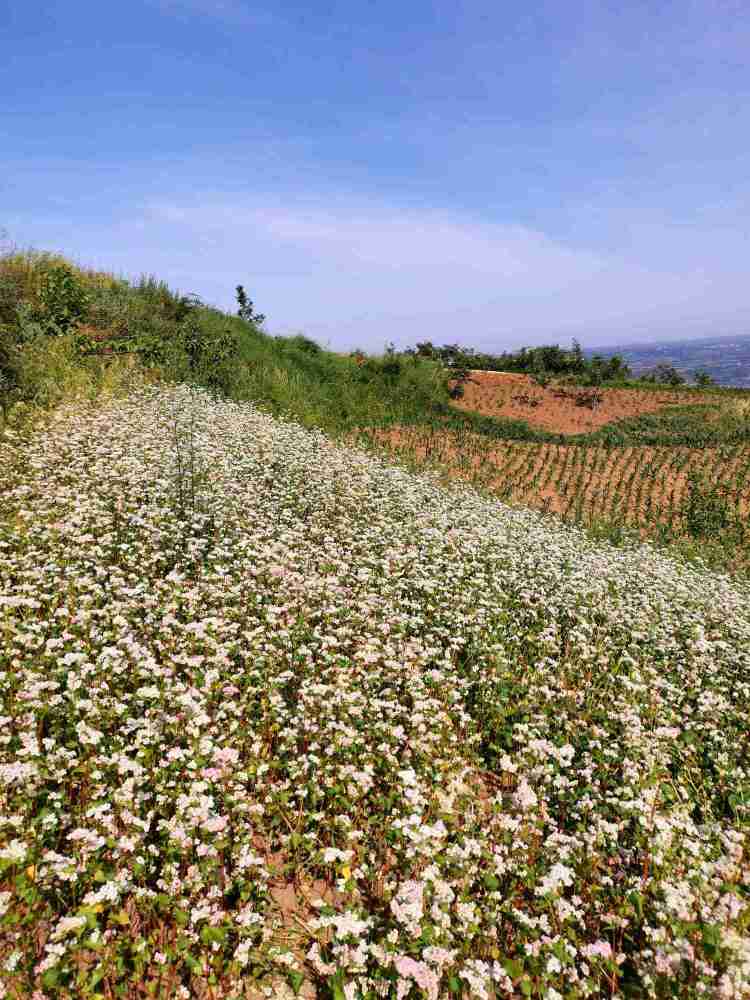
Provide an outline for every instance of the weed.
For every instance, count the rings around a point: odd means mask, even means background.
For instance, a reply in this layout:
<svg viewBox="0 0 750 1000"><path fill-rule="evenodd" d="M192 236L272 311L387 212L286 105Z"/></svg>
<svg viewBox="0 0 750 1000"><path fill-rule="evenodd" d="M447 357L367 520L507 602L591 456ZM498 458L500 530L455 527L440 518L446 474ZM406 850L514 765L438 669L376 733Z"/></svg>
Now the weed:
<svg viewBox="0 0 750 1000"><path fill-rule="evenodd" d="M686 531L692 538L715 538L737 522L737 518L730 505L726 488L721 485L708 482L705 473L690 472L682 513Z"/></svg>
<svg viewBox="0 0 750 1000"><path fill-rule="evenodd" d="M63 264L56 264L43 274L39 296L40 307L39 319L46 334L66 334L71 332L86 319L89 303L89 296L82 280L71 268Z"/></svg>

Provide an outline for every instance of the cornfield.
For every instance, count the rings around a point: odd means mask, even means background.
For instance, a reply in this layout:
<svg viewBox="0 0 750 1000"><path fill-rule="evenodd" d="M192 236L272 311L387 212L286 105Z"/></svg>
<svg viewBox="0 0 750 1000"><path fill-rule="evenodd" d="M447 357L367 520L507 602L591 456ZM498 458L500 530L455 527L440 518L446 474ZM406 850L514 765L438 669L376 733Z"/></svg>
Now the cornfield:
<svg viewBox="0 0 750 1000"><path fill-rule="evenodd" d="M491 442L486 436L425 426L380 429L370 439L392 452L406 454L419 465L434 464L497 495L501 499L553 513L586 526L604 521L636 528L646 535L665 529L672 535L684 534L690 528L689 517L699 489L706 503L721 504L729 520L745 518L750 508L750 444L744 442L708 448L642 446L612 447L600 444L566 444L507 441Z"/></svg>

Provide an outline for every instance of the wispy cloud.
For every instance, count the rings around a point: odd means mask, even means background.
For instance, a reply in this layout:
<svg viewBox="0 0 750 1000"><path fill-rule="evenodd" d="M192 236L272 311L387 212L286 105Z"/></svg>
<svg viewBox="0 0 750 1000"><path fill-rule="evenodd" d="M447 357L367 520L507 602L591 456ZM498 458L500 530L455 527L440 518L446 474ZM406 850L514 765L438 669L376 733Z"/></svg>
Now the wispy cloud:
<svg viewBox="0 0 750 1000"><path fill-rule="evenodd" d="M454 4L430 1L308 5L260 0L142 0L93 18L94 0L77 0L63 16L56 0L44 0L42 20L33 6L12 0L12 55L3 120L16 159L5 157L0 209L13 237L131 273L149 270L220 305L231 305L233 285L242 280L276 329L301 328L341 346L443 338L496 346L578 335L585 343L750 329L744 268L748 257L750 87L744 67L750 28L746 0L664 0L623 4L600 0ZM43 65L30 84L21 69ZM77 47L57 46L62 29Z"/></svg>
<svg viewBox="0 0 750 1000"><path fill-rule="evenodd" d="M379 346L391 339L404 344L426 336L497 346L533 340L579 336L589 343L706 332L721 324L750 323L742 276L688 262L675 269L669 266L669 236L662 234L664 265L643 267L619 256L563 244L527 227L493 224L440 212L395 209L372 200L344 200L327 206L308 197L285 204L277 199L219 198L204 196L191 205L165 201L148 205L146 222L172 240L201 246L201 272L221 278L222 284L206 290L225 301L231 274L247 282L278 329L300 328L342 346Z"/></svg>

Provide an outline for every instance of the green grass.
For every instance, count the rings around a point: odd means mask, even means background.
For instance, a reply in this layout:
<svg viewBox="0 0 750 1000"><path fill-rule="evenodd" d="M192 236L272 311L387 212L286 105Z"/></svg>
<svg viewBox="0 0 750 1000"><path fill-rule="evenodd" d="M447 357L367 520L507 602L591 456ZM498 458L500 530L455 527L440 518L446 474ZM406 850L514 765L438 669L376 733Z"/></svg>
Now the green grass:
<svg viewBox="0 0 750 1000"><path fill-rule="evenodd" d="M10 408L53 405L66 395L76 395L71 386L95 385L103 365L111 365L114 355L102 355L103 345L136 358L162 380L198 382L237 400L254 400L270 412L288 416L307 426L341 436L359 427L449 417L448 375L437 362L422 358L384 354L356 360L327 351L305 337L273 337L250 322L199 303L149 275L133 281L79 267L53 254L13 251L0 258L0 371L5 389L0 395L5 416ZM62 326L66 318L65 303L50 303L49 289L60 286L60 271L67 281L67 293L78 305L77 322Z"/></svg>
<svg viewBox="0 0 750 1000"><path fill-rule="evenodd" d="M452 411L441 423L453 430L463 429L481 434L493 440L524 441L542 443L608 444L614 447L624 447L636 445L663 446L709 447L750 441L750 410L747 416L730 408L727 404L737 400L746 400L745 405L750 407L750 392L745 391L744 397L737 395L738 390L729 390L721 397L714 392L710 400L690 404L670 406L659 412L615 421L594 431L580 434L555 433L536 427L524 420L495 417L464 411Z"/></svg>
<svg viewBox="0 0 750 1000"><path fill-rule="evenodd" d="M648 445L700 447L716 447L722 444L738 443L750 440L750 417L725 404L741 397L732 392L726 394L723 398L714 393L709 401L666 408L660 412L647 414L614 423L589 434L575 439L621 446L632 445Z"/></svg>
<svg viewBox="0 0 750 1000"><path fill-rule="evenodd" d="M436 363L416 358L380 356L370 357L360 366L354 359L321 349L312 350L299 338L272 338L258 331L238 329L240 357L244 365L233 388L233 398L255 400L273 413L289 415L307 427L318 427L334 434L342 434L360 427L443 418L450 415L446 376Z"/></svg>

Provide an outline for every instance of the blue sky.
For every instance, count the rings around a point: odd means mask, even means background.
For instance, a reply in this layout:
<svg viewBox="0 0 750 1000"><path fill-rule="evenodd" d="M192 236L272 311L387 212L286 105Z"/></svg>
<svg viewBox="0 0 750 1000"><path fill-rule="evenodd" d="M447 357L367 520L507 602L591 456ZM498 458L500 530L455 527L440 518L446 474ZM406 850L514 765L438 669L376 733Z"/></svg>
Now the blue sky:
<svg viewBox="0 0 750 1000"><path fill-rule="evenodd" d="M456 341L489 349L578 338L587 346L691 336L750 333L750 11L745 0L472 1L364 0L255 3L245 0L132 0L124 5L74 0L0 0L0 226L15 243L65 251L80 261L130 275L149 271L224 308L232 306L234 285L243 282L273 333L304 332L337 349Z"/></svg>

